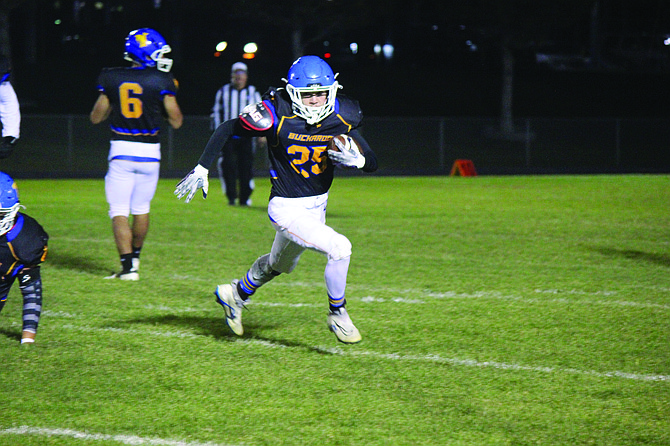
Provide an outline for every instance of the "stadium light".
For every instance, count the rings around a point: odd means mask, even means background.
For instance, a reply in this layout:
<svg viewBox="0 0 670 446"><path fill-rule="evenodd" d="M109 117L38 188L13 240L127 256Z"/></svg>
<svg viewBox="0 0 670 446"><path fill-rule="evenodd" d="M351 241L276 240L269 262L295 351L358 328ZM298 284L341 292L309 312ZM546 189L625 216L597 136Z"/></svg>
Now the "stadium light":
<svg viewBox="0 0 670 446"><path fill-rule="evenodd" d="M244 51L243 58L248 60L253 59L255 58L255 54L258 50L258 48L257 44L253 42L248 42L250 43L245 44L243 49Z"/></svg>
<svg viewBox="0 0 670 446"><path fill-rule="evenodd" d="M227 41L222 41L218 43L217 43L215 48L217 52L221 52L225 50L226 49L228 44Z"/></svg>
<svg viewBox="0 0 670 446"><path fill-rule="evenodd" d="M353 54L357 54L358 52L359 47L357 43L355 42L351 42L349 46L350 50L352 53Z"/></svg>
<svg viewBox="0 0 670 446"><path fill-rule="evenodd" d="M389 44L388 43L383 45L382 50L384 55L386 59L390 59L393 57L394 51L394 46L391 44Z"/></svg>

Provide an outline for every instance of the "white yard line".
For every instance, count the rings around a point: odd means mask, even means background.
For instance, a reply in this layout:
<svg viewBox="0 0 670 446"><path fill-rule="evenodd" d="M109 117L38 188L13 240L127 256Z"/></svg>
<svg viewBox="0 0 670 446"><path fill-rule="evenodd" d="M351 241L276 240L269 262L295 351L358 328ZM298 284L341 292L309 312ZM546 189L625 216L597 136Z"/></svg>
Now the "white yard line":
<svg viewBox="0 0 670 446"><path fill-rule="evenodd" d="M63 429L41 428L26 426L8 428L0 431L0 435L10 435L23 436L28 435L50 437L56 436L65 437L86 441L113 441L121 444L134 446L138 445L161 446L233 446L209 442L204 443L156 438L141 437L133 435L114 435L84 432L70 429Z"/></svg>
<svg viewBox="0 0 670 446"><path fill-rule="evenodd" d="M670 310L670 305L646 302L630 301L619 298L614 299L621 294L616 291L605 290L592 292L576 290L536 289L532 291L537 297L530 297L503 293L495 291L476 291L468 293L451 291L437 292L418 289L402 289L383 287L376 287L361 285L348 285L349 292L347 297L348 301L360 300L367 303L377 303L390 302L412 304L425 304L427 299L437 299L468 300L473 299L515 301L527 303L555 303L642 308L650 308L664 310ZM325 289L324 282L295 282L290 281L273 283L272 286L279 287L303 287L313 289ZM260 296L259 300L252 299L250 305L281 306L310 306L317 307L322 305L315 303L276 303L265 301ZM389 297L380 297L375 295L375 291L381 291L385 294L398 295Z"/></svg>
<svg viewBox="0 0 670 446"><path fill-rule="evenodd" d="M670 305L620 300L593 299L597 296L617 296L615 291L587 292L572 290L561 291L555 290L536 290L538 298L517 296L485 291L470 293L446 292L438 293L407 289L383 289L385 293L396 294L400 296L383 298L371 296L350 299L368 303L379 303L390 302L404 304L425 304L432 299L490 299L515 301L527 303L541 303L545 302L589 305L618 306L670 310ZM565 368L535 366L454 358L447 358L436 355L405 355L348 349L319 347L315 346L317 350L345 356L366 356L391 360L408 361L424 361L450 364L454 366L494 368L504 370L516 370L546 373L561 373L585 375L606 378L620 378L641 381L659 381L670 382L670 375L652 375L617 371L603 372ZM183 331L152 331L106 327L94 327L65 324L61 328L84 331L113 332L124 334L185 338L202 338L202 336ZM215 306L191 307L174 307L147 305L145 309L164 311L175 313L209 311L216 308ZM308 303L282 303L253 300L249 305L258 306L319 307L326 304ZM274 348L289 348L284 345L256 339L238 339L237 342ZM57 318L79 318L80 315L58 312L45 312L45 316ZM286 286L324 287L321 283L293 283L279 285ZM372 287L355 287L360 290ZM406 298L409 294L414 298ZM580 298L587 295L586 299Z"/></svg>
<svg viewBox="0 0 670 446"><path fill-rule="evenodd" d="M403 289L384 287L377 287L349 284L347 300L357 300L357 294L362 302L394 302L399 303L422 304L426 303L426 299L483 299L516 301L528 303L540 303L544 302L607 306L619 306L670 310L670 305L645 302L629 301L621 299L604 299L597 297L613 298L620 295L619 291L603 290L590 292L578 290L536 289L531 292L539 297L526 297L518 295L506 294L495 291L476 291L469 293L451 291L437 292L418 289ZM325 289L325 285L321 282L293 282L289 281L273 283L273 286L286 287L302 287L318 289ZM383 297L374 296L374 291L382 291L386 294L396 294L401 295L394 297ZM660 289L664 291L668 289Z"/></svg>
<svg viewBox="0 0 670 446"><path fill-rule="evenodd" d="M442 357L438 355L409 355L387 354L374 352L356 351L347 352L340 348L324 349L323 351L335 354L341 354L345 356L368 356L393 360L418 361L429 361L450 364L456 366L491 368L506 370L516 370L546 373L561 373L585 375L606 378L616 377L633 380L644 381L665 381L670 382L670 375L649 375L616 371L608 372L601 372L568 368L545 367L529 366L515 364L485 361L485 362L463 359Z"/></svg>
<svg viewBox="0 0 670 446"><path fill-rule="evenodd" d="M472 367L557 374L557 373L585 375L603 378L619 378L638 381L653 381L670 382L670 375L655 375L614 371L608 371L602 372L569 368L538 366L531 366L519 364L488 361L477 361L468 359L444 357L436 354L418 355L405 355L394 353L383 353L371 351L362 351L353 349L333 348L318 346L313 346L315 350L336 355L355 357L371 357L395 361L412 361L442 363L463 367ZM60 328L78 330L88 332L110 332L122 334L143 335L184 338L203 338L203 336L181 331L151 331L141 330L69 325L65 324ZM239 338L235 342L250 345L257 345L270 348L296 348L264 340Z"/></svg>
<svg viewBox="0 0 670 446"><path fill-rule="evenodd" d="M513 295L508 295L498 292L484 292L464 293L448 292L436 293L432 292L424 293L425 297L431 297L437 299L489 299L515 301L527 303L560 303L584 305L615 306L620 306L644 308L650 308L666 310L670 310L670 305L642 302L619 300L595 299L590 298L584 299L578 296L616 296L616 292L607 291L590 293L585 292L548 290L535 290L534 293L552 296L559 296L564 295L567 297L558 297L548 298L544 297L532 298ZM570 298L576 296L578 298Z"/></svg>

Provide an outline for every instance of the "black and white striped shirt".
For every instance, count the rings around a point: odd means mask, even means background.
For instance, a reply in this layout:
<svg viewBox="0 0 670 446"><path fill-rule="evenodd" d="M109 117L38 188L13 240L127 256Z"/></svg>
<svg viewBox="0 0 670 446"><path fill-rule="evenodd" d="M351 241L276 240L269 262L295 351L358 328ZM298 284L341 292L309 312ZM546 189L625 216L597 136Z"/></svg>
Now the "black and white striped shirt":
<svg viewBox="0 0 670 446"><path fill-rule="evenodd" d="M261 95L253 85L248 85L241 90L237 90L230 84L226 84L217 91L211 117L214 130L222 123L232 118L238 117L244 107L250 104L254 104L261 101Z"/></svg>

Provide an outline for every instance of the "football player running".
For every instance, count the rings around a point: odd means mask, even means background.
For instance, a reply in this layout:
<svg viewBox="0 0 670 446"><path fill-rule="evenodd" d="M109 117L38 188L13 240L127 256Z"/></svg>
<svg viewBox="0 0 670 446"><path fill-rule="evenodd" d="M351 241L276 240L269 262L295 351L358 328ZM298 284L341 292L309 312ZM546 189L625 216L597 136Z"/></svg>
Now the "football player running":
<svg viewBox="0 0 670 446"><path fill-rule="evenodd" d="M40 264L45 261L47 251L48 235L35 219L25 214L18 212L20 208L18 190L14 180L4 172L0 172L0 312L4 306L13 283L18 279L19 286L23 299L22 324L22 333L21 344L34 344L42 309L42 282L40 272Z"/></svg>
<svg viewBox="0 0 670 446"><path fill-rule="evenodd" d="M176 99L177 83L170 71L173 61L164 55L172 50L159 33L149 27L131 31L126 38L124 58L132 63L132 67L104 68L98 78L99 96L90 114L91 123L97 124L110 117L111 139L108 161L108 171L105 177L105 190L115 241L121 264L121 271L105 278L127 280L139 280L140 253L148 232L150 205L155 193L159 176L161 153L159 139L159 130L164 117L173 128L177 129L182 126L183 116ZM131 213L133 217L132 227L128 219Z"/></svg>
<svg viewBox="0 0 670 446"><path fill-rule="evenodd" d="M326 255L325 277L329 306L327 320L329 328L341 342L351 344L362 341L361 334L352 322L345 308L345 291L352 246L346 237L325 224L326 207L335 164L372 172L377 169L377 158L357 129L361 125L362 113L357 102L337 92L340 87L330 66L317 56L303 56L295 61L289 69L286 88L270 88L263 97L263 101L246 108L239 117L222 123L210 138L196 166L176 187L175 194L189 202L200 188L206 198L208 186L208 168L231 135L267 137L271 170L271 190L268 214L276 233L270 252L259 257L242 278L218 286L215 291L216 301L224 308L227 325L237 335L243 335L242 310L245 304L257 289L281 274L292 272L306 248ZM332 136L347 134L360 144L363 154L356 149L336 151L326 149Z"/></svg>

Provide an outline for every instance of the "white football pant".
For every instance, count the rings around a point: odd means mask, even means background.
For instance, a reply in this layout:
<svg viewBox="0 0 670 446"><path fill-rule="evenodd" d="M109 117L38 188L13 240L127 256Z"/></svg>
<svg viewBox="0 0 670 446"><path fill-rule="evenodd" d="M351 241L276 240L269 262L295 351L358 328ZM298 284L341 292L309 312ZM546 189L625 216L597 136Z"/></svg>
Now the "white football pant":
<svg viewBox="0 0 670 446"><path fill-rule="evenodd" d="M111 160L109 164L108 172L105 178L105 186L106 198L109 205L109 214L110 218L117 216L141 215L150 213L150 205L155 193L159 176L160 162L138 162L122 160Z"/></svg>
<svg viewBox="0 0 670 446"><path fill-rule="evenodd" d="M325 224L325 221L328 193L313 197L291 198L275 197L270 200L268 213L276 232L269 259L269 264L272 269L281 273L290 273L296 266L302 253L307 249L322 253L327 256L327 264L325 270L325 279L331 304L338 306L343 305L348 270L352 248L350 241L344 236Z"/></svg>

